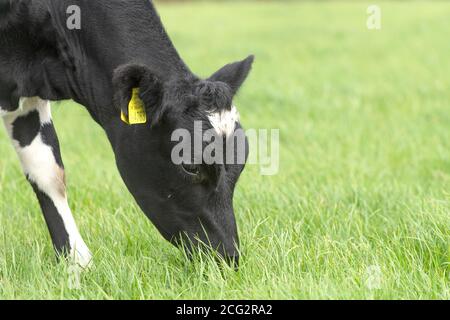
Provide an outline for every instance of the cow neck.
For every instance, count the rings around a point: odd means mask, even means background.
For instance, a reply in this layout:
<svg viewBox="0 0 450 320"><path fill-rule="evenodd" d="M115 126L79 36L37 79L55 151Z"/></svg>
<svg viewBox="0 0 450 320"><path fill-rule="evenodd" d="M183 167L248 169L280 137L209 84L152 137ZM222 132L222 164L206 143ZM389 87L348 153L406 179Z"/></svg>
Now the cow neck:
<svg viewBox="0 0 450 320"><path fill-rule="evenodd" d="M60 37L65 43L73 66L72 71L67 72L66 76L71 98L86 107L94 119L105 128L112 118L117 118L119 114L112 101L114 93L112 86L113 71L120 65L131 63L143 64L147 66L163 81L179 77L185 77L191 73L179 55L172 42L167 34L157 13L150 1L141 1L134 0L125 2L113 0L112 4L106 11L101 2L89 1L89 12L83 7L83 18L80 30L68 30L65 25L65 19L58 20Z"/></svg>

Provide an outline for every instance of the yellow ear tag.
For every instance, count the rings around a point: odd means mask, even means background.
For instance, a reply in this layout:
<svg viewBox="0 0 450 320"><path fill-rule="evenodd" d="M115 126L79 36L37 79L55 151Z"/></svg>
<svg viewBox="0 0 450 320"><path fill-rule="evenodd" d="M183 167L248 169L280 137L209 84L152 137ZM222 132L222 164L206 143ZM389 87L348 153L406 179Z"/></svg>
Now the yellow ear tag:
<svg viewBox="0 0 450 320"><path fill-rule="evenodd" d="M147 117L143 101L139 98L139 88L133 88L132 93L132 97L129 103L128 108L128 117L121 111L121 119L126 123L131 125L136 124L143 124L147 122Z"/></svg>

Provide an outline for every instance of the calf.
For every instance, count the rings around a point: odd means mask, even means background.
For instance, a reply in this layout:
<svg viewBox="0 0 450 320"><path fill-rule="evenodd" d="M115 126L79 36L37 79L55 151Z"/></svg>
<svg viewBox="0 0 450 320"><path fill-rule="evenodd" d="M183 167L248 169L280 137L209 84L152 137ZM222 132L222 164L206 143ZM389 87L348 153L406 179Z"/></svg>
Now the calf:
<svg viewBox="0 0 450 320"><path fill-rule="evenodd" d="M181 59L165 31L151 1L143 0L0 0L0 114L19 157L25 174L38 197L57 255L67 255L83 267L90 263L91 255L77 228L67 202L64 167L61 158L57 136L52 121L49 101L71 99L86 107L93 119L104 129L113 149L119 171L127 187L143 211L166 239L177 245L183 241L189 250L204 242L225 258L238 263L238 236L232 202L234 187L245 165L236 163L210 164L186 161L177 165L171 159L172 142L171 133L179 128L194 132L194 122L201 121L204 128L213 128L226 142L240 126L237 112L232 103L233 98L249 73L253 60L252 56L242 61L227 65L207 79L201 79L192 73ZM67 21L72 12L80 12L79 27L71 27ZM142 109L135 114L130 114L132 106L138 104Z"/></svg>

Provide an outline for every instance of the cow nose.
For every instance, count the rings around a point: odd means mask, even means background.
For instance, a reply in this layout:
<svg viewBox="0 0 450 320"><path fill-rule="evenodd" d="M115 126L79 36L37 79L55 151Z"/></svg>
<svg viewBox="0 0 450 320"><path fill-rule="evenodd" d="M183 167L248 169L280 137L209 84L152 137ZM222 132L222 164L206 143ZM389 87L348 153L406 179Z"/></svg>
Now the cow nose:
<svg viewBox="0 0 450 320"><path fill-rule="evenodd" d="M239 266L240 256L235 244L227 246L224 245L224 242L215 242L205 246L206 241L191 238L185 243L189 259L193 259L195 256L194 252L199 249L206 253L212 253L215 257L216 263L220 264L224 262L236 271L238 271Z"/></svg>
<svg viewBox="0 0 450 320"><path fill-rule="evenodd" d="M225 261L226 261L228 265L236 271L238 271L239 267L239 255L235 255L231 256L227 256L225 257Z"/></svg>
<svg viewBox="0 0 450 320"><path fill-rule="evenodd" d="M223 261L236 271L238 271L240 258L238 246L235 241L234 238L233 240L228 246L224 245L222 248L222 250L218 250L219 255L221 256L222 260Z"/></svg>

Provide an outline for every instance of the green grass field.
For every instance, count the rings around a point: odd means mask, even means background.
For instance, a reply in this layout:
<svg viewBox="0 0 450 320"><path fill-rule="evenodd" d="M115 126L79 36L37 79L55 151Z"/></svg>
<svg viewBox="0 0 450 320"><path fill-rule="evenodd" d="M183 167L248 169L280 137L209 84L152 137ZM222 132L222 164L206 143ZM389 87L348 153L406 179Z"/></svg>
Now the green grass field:
<svg viewBox="0 0 450 320"><path fill-rule="evenodd" d="M162 238L128 195L115 167L112 153L103 133L83 108L70 103L55 104L53 110L67 172L70 203L82 234L95 256L95 268L82 274L80 289L70 289L67 265L55 263L49 236L35 196L22 175L18 160L2 128L0 135L0 298L142 299L181 298L268 298L306 299L311 298L450 299L450 65L448 41L450 26L450 4L442 2L381 2L382 30L370 32L366 27L368 2L300 3L204 3L159 5L160 14L179 51L191 68L200 75L207 76L224 64L253 52L257 58L254 70L236 102L245 128L280 128L280 172L274 176L260 176L257 166L248 166L236 191L235 206L242 245L242 264L239 272L223 270L205 259L190 264L180 252Z"/></svg>

